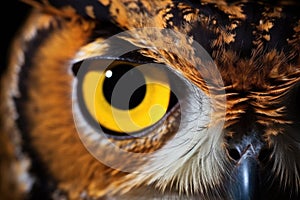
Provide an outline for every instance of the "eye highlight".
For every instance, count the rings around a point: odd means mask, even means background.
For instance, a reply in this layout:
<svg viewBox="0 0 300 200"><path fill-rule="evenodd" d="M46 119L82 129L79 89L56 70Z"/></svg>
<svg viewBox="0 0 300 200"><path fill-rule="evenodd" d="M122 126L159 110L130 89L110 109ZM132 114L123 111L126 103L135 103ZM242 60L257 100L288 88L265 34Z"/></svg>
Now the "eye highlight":
<svg viewBox="0 0 300 200"><path fill-rule="evenodd" d="M169 109L173 107L177 102L175 95L172 94L171 85L171 81L169 76L167 70L153 63L147 64L138 64L125 61L115 61L107 65L107 61L101 62L101 60L91 60L79 79L78 86L78 96L80 108L87 116L93 124L101 127L106 134L117 135L129 135L143 130L152 126L165 116Z"/></svg>

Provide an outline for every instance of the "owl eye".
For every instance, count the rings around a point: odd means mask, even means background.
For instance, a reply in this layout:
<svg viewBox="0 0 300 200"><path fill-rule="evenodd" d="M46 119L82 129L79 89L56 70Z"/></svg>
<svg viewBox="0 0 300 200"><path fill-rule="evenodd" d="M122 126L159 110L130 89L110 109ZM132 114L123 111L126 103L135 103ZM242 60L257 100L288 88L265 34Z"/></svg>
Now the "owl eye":
<svg viewBox="0 0 300 200"><path fill-rule="evenodd" d="M78 80L78 100L81 111L84 113L90 123L99 127L99 124L104 133L115 136L131 135L142 131L152 126L161 120L166 114L178 101L172 92L170 75L168 71L154 63L146 64L140 64L124 61L118 61L95 59L84 62L80 68L81 73L77 74Z"/></svg>

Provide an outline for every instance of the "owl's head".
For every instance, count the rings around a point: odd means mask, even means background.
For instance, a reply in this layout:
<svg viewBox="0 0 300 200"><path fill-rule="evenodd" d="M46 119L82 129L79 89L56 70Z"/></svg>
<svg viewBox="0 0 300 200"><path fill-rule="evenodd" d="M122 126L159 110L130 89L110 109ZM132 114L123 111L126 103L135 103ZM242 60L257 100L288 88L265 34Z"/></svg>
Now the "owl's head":
<svg viewBox="0 0 300 200"><path fill-rule="evenodd" d="M232 199L296 199L300 197L300 104L300 28L299 3L295 1L277 1L272 4L265 1L219 1L209 0L201 1L171 0L155 1L137 0L59 1L55 0L41 1L26 0L33 8L26 22L12 45L9 67L1 80L1 133L0 142L6 159L1 166L1 189L8 181L21 198L38 199L45 196L50 199Z"/></svg>

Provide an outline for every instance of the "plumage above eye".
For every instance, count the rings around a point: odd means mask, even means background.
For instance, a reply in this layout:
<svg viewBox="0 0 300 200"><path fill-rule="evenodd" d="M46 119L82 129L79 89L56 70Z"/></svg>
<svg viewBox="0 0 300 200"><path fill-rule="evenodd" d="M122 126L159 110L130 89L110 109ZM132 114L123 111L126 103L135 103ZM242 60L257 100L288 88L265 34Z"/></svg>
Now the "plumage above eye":
<svg viewBox="0 0 300 200"><path fill-rule="evenodd" d="M140 64L124 61L118 61L98 59L91 59L81 63L80 71L77 75L78 79L78 98L80 108L91 125L99 127L100 126L104 133L112 136L125 135L130 135L139 132L152 126L164 117L170 109L176 105L177 101L176 97L172 92L171 80L169 76L170 72L154 63L146 64Z"/></svg>

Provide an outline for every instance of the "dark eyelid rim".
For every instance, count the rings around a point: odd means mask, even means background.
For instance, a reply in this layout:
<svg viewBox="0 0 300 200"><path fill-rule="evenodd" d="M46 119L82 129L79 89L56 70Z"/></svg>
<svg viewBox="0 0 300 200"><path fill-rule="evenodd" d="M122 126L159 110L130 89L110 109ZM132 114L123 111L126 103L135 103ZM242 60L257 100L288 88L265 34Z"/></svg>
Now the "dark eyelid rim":
<svg viewBox="0 0 300 200"><path fill-rule="evenodd" d="M73 75L76 77L80 68L81 64L85 61L101 60L107 60L118 61L122 61L131 63L139 65L140 64L147 64L151 62L153 63L154 62L153 60L140 55L138 58L134 58L131 56L126 55L121 57L107 56L97 56L93 57L78 61L73 64L71 68L72 68ZM141 58L145 58L146 59L141 59Z"/></svg>

